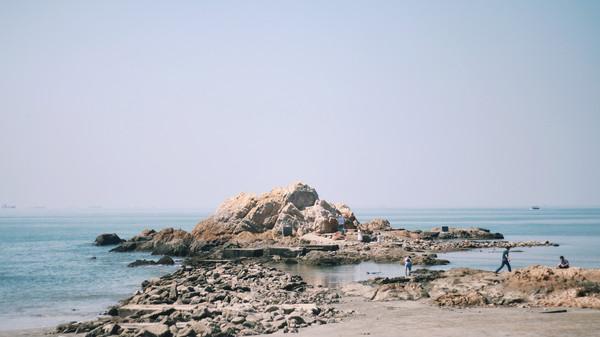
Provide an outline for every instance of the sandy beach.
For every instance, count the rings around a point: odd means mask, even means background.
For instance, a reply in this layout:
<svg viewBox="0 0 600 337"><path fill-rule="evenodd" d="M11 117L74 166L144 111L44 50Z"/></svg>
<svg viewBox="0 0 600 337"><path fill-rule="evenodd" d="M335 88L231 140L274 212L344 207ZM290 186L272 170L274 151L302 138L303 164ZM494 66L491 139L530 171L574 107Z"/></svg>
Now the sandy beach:
<svg viewBox="0 0 600 337"><path fill-rule="evenodd" d="M600 327L600 311L585 309L568 309L566 313L543 313L541 308L526 309L518 308L476 308L458 309L438 308L422 302L397 301L383 302L370 302L357 298L347 298L339 307L346 310L355 310L356 314L351 318L341 323L310 327L299 330L297 336L374 336L389 337L403 335L425 337L438 337L515 336L592 336ZM279 332L270 336L281 336L286 335Z"/></svg>

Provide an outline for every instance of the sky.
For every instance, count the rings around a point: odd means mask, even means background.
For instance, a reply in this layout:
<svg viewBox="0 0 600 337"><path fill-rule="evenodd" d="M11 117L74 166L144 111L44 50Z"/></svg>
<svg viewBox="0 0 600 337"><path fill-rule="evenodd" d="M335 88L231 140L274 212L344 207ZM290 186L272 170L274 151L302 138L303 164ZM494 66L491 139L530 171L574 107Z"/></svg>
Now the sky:
<svg viewBox="0 0 600 337"><path fill-rule="evenodd" d="M300 180L316 188L322 199L345 202L353 207L527 207L532 205L574 207L600 206L600 1L98 1L0 1L0 202L24 207L211 208L241 191L262 192Z"/></svg>

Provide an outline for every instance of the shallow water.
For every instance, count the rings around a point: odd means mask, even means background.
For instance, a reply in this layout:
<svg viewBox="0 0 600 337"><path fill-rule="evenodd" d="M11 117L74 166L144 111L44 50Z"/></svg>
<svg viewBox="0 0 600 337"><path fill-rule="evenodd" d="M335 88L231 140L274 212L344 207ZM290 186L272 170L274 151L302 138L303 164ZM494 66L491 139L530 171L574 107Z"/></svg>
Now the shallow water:
<svg viewBox="0 0 600 337"><path fill-rule="evenodd" d="M108 253L109 247L96 247L92 243L97 234L113 232L124 238L128 238L147 228L173 227L191 230L198 221L210 213L206 211L166 210L72 210L68 211L0 209L0 330L49 326L60 322L94 317L111 305L133 293L144 279L162 275L177 267L156 266L127 268L128 263L140 258L156 258L143 253ZM573 265L598 268L600 264L600 209L545 209L537 212L524 209L462 209L376 210L354 210L362 222L375 217L388 218L395 228L424 229L442 225L465 227L478 226L504 233L507 240L549 240L559 243L561 247L518 248L512 255L513 267L517 268L532 264L556 265L559 255L565 255ZM356 265L327 268L311 268L297 265L287 266L289 271L301 274L310 282L327 286L338 286L343 283L378 276L398 276L404 273L403 265L395 264L379 264L366 262ZM501 251L483 250L443 254L439 256L451 260L451 265L434 268L469 267L493 270L499 265Z"/></svg>
<svg viewBox="0 0 600 337"><path fill-rule="evenodd" d="M144 279L160 276L177 268L172 266L152 266L128 268L127 264L137 259L157 259L145 253L109 253L110 246L98 247L92 244L99 233L117 233L120 237L128 238L147 228L179 227L190 230L205 213L201 212L139 211L108 211L92 210L70 211L28 210L0 210L0 329L10 329L49 326L60 322L94 317L111 305L133 293Z"/></svg>

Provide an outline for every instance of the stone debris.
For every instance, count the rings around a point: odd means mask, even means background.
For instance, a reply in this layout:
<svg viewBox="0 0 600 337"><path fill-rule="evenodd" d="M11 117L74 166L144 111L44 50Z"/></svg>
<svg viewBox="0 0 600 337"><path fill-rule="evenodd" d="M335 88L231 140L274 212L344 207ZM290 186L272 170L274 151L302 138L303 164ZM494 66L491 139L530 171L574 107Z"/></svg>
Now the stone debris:
<svg viewBox="0 0 600 337"><path fill-rule="evenodd" d="M575 268L565 269L558 269L541 266L532 266L511 272L496 274L492 272L463 268L452 269L447 271L415 270L410 277L386 278L376 278L365 282L349 284L342 289L345 294L363 297L378 301L393 300L412 300L427 299L436 305L453 307L492 306L576 307L600 309L600 270Z"/></svg>
<svg viewBox="0 0 600 337"><path fill-rule="evenodd" d="M324 324L338 322L351 313L340 311L331 306L339 301L339 295L336 291L325 288L315 288L305 283L301 278L258 263L221 263L203 262L196 266L185 266L173 273L154 280L144 281L141 290L118 306L111 308L108 313L113 316L106 316L92 322L74 322L57 326L57 333L86 333L87 337L118 335L124 337L154 336L169 337L217 336L233 336L267 334L282 330L286 332L294 332L301 328L316 324Z"/></svg>

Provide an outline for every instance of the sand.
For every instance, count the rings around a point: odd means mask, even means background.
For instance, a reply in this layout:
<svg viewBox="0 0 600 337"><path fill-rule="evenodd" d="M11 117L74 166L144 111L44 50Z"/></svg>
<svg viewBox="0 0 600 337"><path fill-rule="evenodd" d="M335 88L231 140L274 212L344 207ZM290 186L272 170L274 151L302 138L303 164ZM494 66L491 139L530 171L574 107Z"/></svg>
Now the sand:
<svg viewBox="0 0 600 337"><path fill-rule="evenodd" d="M589 309L567 309L567 313L541 313L542 309L500 308L485 308L451 309L434 307L427 303L406 301L371 302L358 298L346 298L340 309L356 310L354 317L341 323L310 327L299 330L298 337L321 336L342 337L361 336L370 336L393 337L400 336L423 337L438 337L525 336L595 336L600 330L600 311ZM279 332L271 335L259 335L263 337L290 336Z"/></svg>

